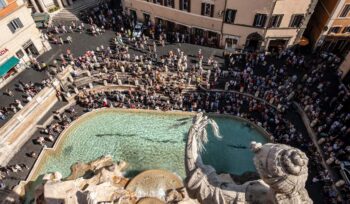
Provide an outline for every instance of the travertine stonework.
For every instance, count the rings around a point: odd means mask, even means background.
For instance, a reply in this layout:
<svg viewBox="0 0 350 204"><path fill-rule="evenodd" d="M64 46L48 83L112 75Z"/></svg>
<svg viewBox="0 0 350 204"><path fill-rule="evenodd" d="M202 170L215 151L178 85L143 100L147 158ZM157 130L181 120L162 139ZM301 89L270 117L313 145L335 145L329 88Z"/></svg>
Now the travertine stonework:
<svg viewBox="0 0 350 204"><path fill-rule="evenodd" d="M261 179L247 182L242 185L235 184L232 180L225 180L220 177L212 166L204 164L199 153L207 139L207 133L205 128L209 124L213 126L215 135L219 136L218 128L215 122L200 113L194 118L193 123L188 135L185 160L187 178L186 179L186 188L191 198L196 198L200 203L217 204L233 203L238 204L248 203L261 204L311 204L312 202L305 188L305 184L308 176L308 159L304 153L298 149L282 144L272 144L270 143L263 145L259 143L252 142L251 149L255 154L254 158L254 162Z"/></svg>

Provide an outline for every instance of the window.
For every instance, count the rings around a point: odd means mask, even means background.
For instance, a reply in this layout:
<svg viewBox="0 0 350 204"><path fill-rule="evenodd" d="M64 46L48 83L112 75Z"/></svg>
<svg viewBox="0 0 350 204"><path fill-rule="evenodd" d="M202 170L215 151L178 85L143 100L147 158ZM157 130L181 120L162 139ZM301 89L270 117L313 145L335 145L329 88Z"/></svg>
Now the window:
<svg viewBox="0 0 350 204"><path fill-rule="evenodd" d="M149 25L148 24L150 20L150 15L146 13L143 13L144 21L145 25Z"/></svg>
<svg viewBox="0 0 350 204"><path fill-rule="evenodd" d="M339 33L341 29L341 27L339 26L333 26L335 27L331 27L329 31L329 33Z"/></svg>
<svg viewBox="0 0 350 204"><path fill-rule="evenodd" d="M213 17L214 15L214 6L213 4L203 3L202 4L201 11L201 15L206 16L208 16Z"/></svg>
<svg viewBox="0 0 350 204"><path fill-rule="evenodd" d="M180 10L182 10L190 12L190 0L180 0Z"/></svg>
<svg viewBox="0 0 350 204"><path fill-rule="evenodd" d="M269 25L269 27L276 28L280 26L283 16L284 15L273 15L270 20Z"/></svg>
<svg viewBox="0 0 350 204"><path fill-rule="evenodd" d="M161 5L163 5L163 0L153 0L154 3Z"/></svg>
<svg viewBox="0 0 350 204"><path fill-rule="evenodd" d="M266 14L256 14L254 19L253 26L258 27L264 27L266 22L267 16Z"/></svg>
<svg viewBox="0 0 350 204"><path fill-rule="evenodd" d="M13 20L8 23L8 26L12 33L14 33L18 30L23 27L23 25L19 18L17 18Z"/></svg>
<svg viewBox="0 0 350 204"><path fill-rule="evenodd" d="M343 33L350 33L350 26L346 27L343 29Z"/></svg>
<svg viewBox="0 0 350 204"><path fill-rule="evenodd" d="M236 47L238 40L236 39L230 38L226 38L225 41L225 48L230 48L234 49Z"/></svg>
<svg viewBox="0 0 350 204"><path fill-rule="evenodd" d="M164 6L170 7L174 8L175 7L174 0L164 0Z"/></svg>
<svg viewBox="0 0 350 204"><path fill-rule="evenodd" d="M0 8L2 8L6 7L6 3L5 0L0 0Z"/></svg>
<svg viewBox="0 0 350 204"><path fill-rule="evenodd" d="M293 15L291 19L290 26L288 27L293 27L297 28L301 26L304 16L302 15Z"/></svg>
<svg viewBox="0 0 350 204"><path fill-rule="evenodd" d="M236 10L228 9L227 8L225 15L225 23L229 23L233 24L235 19L236 13L237 11Z"/></svg>
<svg viewBox="0 0 350 204"><path fill-rule="evenodd" d="M339 17L347 17L348 14L350 10L350 4L346 4L348 5L345 5Z"/></svg>

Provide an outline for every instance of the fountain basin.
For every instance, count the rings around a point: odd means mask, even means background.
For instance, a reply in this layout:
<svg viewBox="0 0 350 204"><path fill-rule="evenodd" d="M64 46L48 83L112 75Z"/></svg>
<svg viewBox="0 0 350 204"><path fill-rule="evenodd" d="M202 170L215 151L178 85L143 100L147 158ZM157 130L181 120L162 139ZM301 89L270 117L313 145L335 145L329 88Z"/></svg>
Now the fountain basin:
<svg viewBox="0 0 350 204"><path fill-rule="evenodd" d="M187 133L191 125L192 118L194 114L185 112L170 112L116 109L101 109L83 115L62 133L54 148L45 151L35 170L31 179L35 180L37 176L50 172L59 171L65 177L70 174L70 167L78 161L83 162L88 162L97 158L103 155L111 155L115 161L124 160L129 164L126 176L132 177L145 170L154 169L165 169L175 173L183 178L185 177L184 164L184 153ZM202 153L204 162L214 166L220 173L242 174L246 171L256 171L252 159L253 155L248 148L251 141L255 141L263 143L267 142L266 135L251 124L230 116L210 115L218 123L223 139L219 140L214 139L210 130L208 131L209 135L209 141L206 146L206 151Z"/></svg>

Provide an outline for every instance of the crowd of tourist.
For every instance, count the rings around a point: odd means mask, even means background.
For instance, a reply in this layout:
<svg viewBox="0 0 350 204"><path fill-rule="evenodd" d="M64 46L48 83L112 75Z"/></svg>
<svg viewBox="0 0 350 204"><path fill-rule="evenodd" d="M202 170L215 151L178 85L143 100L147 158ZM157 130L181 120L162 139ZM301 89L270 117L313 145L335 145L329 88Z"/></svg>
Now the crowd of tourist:
<svg viewBox="0 0 350 204"><path fill-rule="evenodd" d="M0 106L0 120L6 120L7 116L12 115L16 113L23 108L24 105L32 100L34 96L38 93L45 87L50 85L50 81L49 79L45 79L39 83L34 83L30 81L26 83L20 80L19 81L16 85L16 89L14 90L6 89L3 93L3 95L5 95L11 98L13 98L13 102L6 106ZM22 97L14 97L14 91L19 92L21 96Z"/></svg>
<svg viewBox="0 0 350 204"><path fill-rule="evenodd" d="M161 27L146 31L139 37L135 37L131 31L136 22L125 14L109 8L108 4L104 3L86 12L83 16L85 23L56 24L50 27L44 37L56 44L72 43L73 39L70 35L65 39L61 38L61 33L87 32L95 36L101 35L106 29L115 31L116 35L109 46L100 46L94 50L87 51L83 56L74 57L68 49L52 65L58 72L72 64L73 69L72 76L76 81L84 77L82 73L89 72L88 76L106 84L133 85L127 90L99 91L88 90L87 86L74 87L74 82L71 87L80 89L76 97L77 105L88 111L99 108L108 107L150 109L168 111L176 110L185 111L199 111L235 115L246 119L266 129L273 137L274 142L285 143L299 148L307 153L313 174L312 182L322 183L328 203L339 203L341 197L345 200L350 200L350 184L337 173L344 166L350 166L350 149L348 136L350 132L349 91L340 83L337 71L340 61L338 57L329 53L324 53L308 58L289 49L268 55L261 53L232 54L227 57L226 67L221 67L213 55L205 60L201 50L198 50L195 63L191 63L187 54L182 49L171 50L165 55L158 56L158 46L165 46L166 41L185 42L185 34L175 33L169 34ZM56 113L54 122L41 131L43 136L36 138L33 143L45 146L46 141L54 142L59 135L79 115L73 106L62 113ZM295 111L294 102L300 104L310 121L310 126L315 133L322 151L320 155L312 140L298 129L292 120L288 120L287 113ZM50 81L46 80L40 85L20 82L17 89L24 93L28 101ZM16 100L8 107L0 107L0 119L4 120L9 112L16 112L24 106L20 100ZM0 169L2 176L9 170L19 169L12 166ZM322 165L323 156L331 171ZM39 68L44 66L37 62L32 64ZM36 157L35 152L29 152L27 156ZM6 90L6 94L13 96L12 90ZM138 54L131 54L130 49L136 50ZM96 86L96 81L91 81L91 85Z"/></svg>

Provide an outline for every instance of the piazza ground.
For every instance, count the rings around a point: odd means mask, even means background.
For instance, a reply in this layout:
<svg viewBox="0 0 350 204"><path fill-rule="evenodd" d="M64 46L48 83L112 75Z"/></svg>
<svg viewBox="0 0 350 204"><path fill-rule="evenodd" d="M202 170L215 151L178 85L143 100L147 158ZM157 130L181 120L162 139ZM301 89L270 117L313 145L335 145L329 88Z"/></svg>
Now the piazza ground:
<svg viewBox="0 0 350 204"><path fill-rule="evenodd" d="M52 64L53 60L58 59L61 53L65 53L67 49L70 49L74 57L82 55L89 50L95 50L97 46L108 46L112 37L115 37L115 33L111 31L106 31L103 35L95 36L85 33L71 33L62 35L64 40L69 34L73 39L73 44L56 45L52 45L52 49L39 57L38 62L44 62L49 65ZM38 83L48 77L46 71L39 71L28 68L20 74L8 84L0 90L3 93L8 89L12 90L15 96L11 97L1 94L0 95L1 106L7 106L14 101L15 98L24 101L23 93L16 90L19 81L26 83L30 81L34 83ZM158 46L157 50L158 56L165 55L171 50L175 51L178 47L187 54L191 62L196 63L196 56L199 48L204 55L204 61L206 61L209 56L215 56L215 59L219 61L222 67L224 64L224 59L222 56L223 50L195 45L189 44L168 44L164 47ZM37 138L41 135L38 129L10 162L9 165L13 164L24 163L31 169L36 159L28 158L26 153L34 151L38 154L40 153L42 146L33 144L33 139ZM307 188L314 203L323 203L322 193L322 187L318 184L312 183L312 179L315 174L310 168L309 179L307 183ZM305 128L298 114L293 111L289 111L284 115L288 120L292 121L300 133L301 132L306 138L308 135ZM25 179L29 172L29 170L24 170L26 171L17 174L13 173L4 181L10 188L17 184L21 180ZM66 102L60 102L55 105L39 123L39 125L45 122L48 117L55 111L67 104ZM292 73L294 73L300 76L303 74L304 70L288 70ZM256 74L262 75L267 74L265 70L257 68ZM279 61L274 58L271 58L267 60L270 63L279 64ZM140 52L132 49L130 49L130 54L141 54ZM76 105L76 109L80 115L83 113L82 109ZM6 120L0 122L1 127L12 116L9 115ZM48 143L48 147L52 145L52 143ZM332 74L328 77L334 77Z"/></svg>

